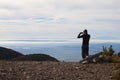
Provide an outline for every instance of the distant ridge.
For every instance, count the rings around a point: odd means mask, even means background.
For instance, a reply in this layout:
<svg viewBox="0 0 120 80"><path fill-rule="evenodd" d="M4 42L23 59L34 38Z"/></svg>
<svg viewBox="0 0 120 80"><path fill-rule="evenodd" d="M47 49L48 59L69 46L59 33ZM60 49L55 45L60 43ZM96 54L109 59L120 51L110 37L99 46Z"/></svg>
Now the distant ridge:
<svg viewBox="0 0 120 80"><path fill-rule="evenodd" d="M17 57L22 56L24 55L21 53L8 48L0 47L0 60L10 60Z"/></svg>
<svg viewBox="0 0 120 80"><path fill-rule="evenodd" d="M8 48L2 47L0 47L0 60L4 60L15 61L54 61L58 62L59 61L55 58L45 54L34 54L24 55L21 53Z"/></svg>
<svg viewBox="0 0 120 80"><path fill-rule="evenodd" d="M58 62L59 61L55 58L45 54L28 54L30 55L26 55L18 57L12 60L21 61L54 61Z"/></svg>

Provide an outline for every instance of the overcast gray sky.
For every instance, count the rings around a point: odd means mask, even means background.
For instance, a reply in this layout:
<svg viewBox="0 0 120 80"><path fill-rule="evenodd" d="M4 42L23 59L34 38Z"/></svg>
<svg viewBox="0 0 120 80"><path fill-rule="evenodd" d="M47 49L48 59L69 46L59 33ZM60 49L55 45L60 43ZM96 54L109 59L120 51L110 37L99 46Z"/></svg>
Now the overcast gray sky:
<svg viewBox="0 0 120 80"><path fill-rule="evenodd" d="M88 30L92 37L92 39L105 40L120 40L120 0L0 0L0 39L52 39L50 38L55 39L75 39L79 32L83 31L84 29L88 29Z"/></svg>

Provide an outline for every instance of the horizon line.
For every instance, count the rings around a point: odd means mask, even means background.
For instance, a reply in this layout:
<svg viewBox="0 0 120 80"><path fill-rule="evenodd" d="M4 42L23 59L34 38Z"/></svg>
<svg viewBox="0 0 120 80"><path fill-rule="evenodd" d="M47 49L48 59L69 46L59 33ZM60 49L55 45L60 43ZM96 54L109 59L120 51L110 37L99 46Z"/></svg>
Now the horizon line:
<svg viewBox="0 0 120 80"><path fill-rule="evenodd" d="M82 43L82 39L22 39L24 40L20 39L12 39L14 40L10 39L6 39L8 40L0 40L1 43L32 43L30 42L35 43L78 43L78 42ZM102 39L104 40L100 39L92 39L91 38L90 43L120 43L120 40L108 40Z"/></svg>

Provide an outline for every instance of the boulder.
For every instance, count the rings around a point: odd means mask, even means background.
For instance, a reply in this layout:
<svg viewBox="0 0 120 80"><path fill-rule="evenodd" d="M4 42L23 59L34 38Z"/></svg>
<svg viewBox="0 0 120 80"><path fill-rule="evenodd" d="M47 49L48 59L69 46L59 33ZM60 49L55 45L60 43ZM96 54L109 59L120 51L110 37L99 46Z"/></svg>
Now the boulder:
<svg viewBox="0 0 120 80"><path fill-rule="evenodd" d="M108 57L108 58L103 56L102 53L102 52L95 54L87 57L81 61L80 62L84 64L87 63L108 63L112 62L112 59Z"/></svg>

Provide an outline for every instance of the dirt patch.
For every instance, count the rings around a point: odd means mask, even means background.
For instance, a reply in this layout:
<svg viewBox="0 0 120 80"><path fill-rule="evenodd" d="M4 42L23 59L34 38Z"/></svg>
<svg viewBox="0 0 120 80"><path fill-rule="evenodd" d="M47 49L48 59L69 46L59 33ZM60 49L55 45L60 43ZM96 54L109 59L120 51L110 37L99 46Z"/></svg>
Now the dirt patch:
<svg viewBox="0 0 120 80"><path fill-rule="evenodd" d="M112 75L115 71L115 65L117 64L112 63L96 64L83 64L76 62L38 62L32 61L34 62L30 61L32 62L28 61L27 62L19 61L12 61L14 62L6 61L0 61L0 80L112 80L111 77Z"/></svg>

